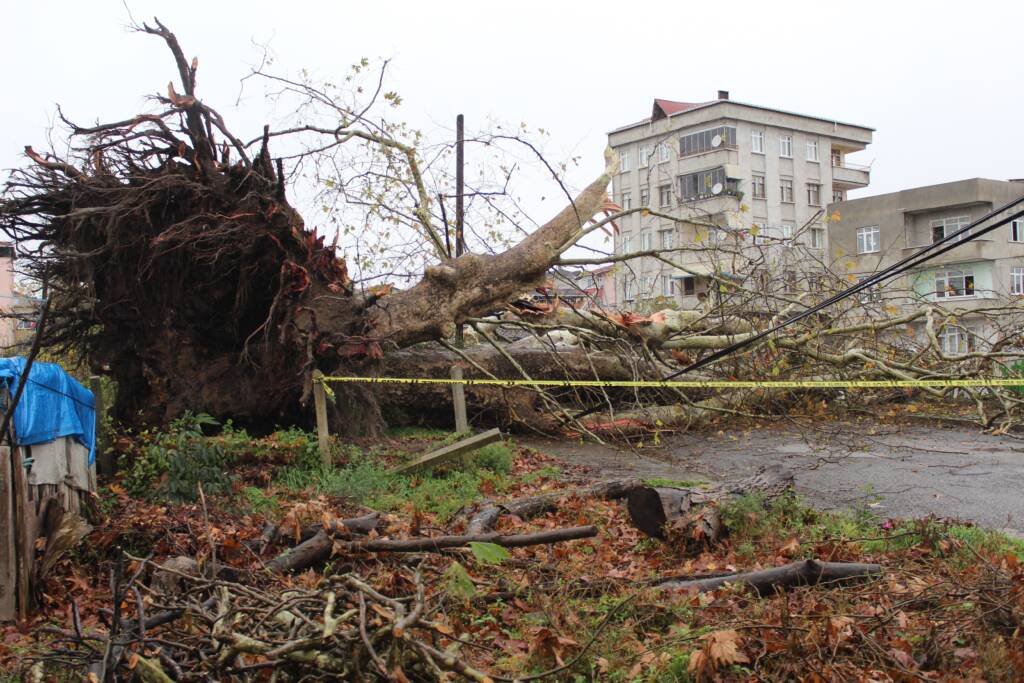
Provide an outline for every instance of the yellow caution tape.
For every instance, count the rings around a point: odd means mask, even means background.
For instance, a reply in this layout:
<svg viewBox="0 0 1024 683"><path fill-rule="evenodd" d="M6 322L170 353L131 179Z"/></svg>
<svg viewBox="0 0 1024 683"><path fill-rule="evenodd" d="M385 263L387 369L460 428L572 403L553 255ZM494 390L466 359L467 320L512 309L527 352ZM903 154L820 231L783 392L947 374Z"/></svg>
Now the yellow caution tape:
<svg viewBox="0 0 1024 683"><path fill-rule="evenodd" d="M316 380L326 383L420 384L514 387L523 386L546 387L602 387L657 388L732 389L859 389L882 388L971 388L994 387L1024 387L1024 378L985 379L885 380L793 380L765 381L717 380L709 381L689 380L673 381L589 380L553 380L473 378L457 380L449 378L421 378L342 376L324 376Z"/></svg>

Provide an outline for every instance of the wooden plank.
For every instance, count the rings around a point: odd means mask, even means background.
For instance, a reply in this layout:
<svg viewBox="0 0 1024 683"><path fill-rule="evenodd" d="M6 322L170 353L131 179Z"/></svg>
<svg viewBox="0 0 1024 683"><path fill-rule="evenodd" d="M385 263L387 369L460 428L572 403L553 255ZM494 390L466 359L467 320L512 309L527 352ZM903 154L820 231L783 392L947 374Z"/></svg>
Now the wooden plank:
<svg viewBox="0 0 1024 683"><path fill-rule="evenodd" d="M465 397L465 385L458 383L452 385L453 404L455 417L455 431L461 433L468 432L469 429ZM463 380L463 369L459 366L452 366L451 371L451 378L454 380Z"/></svg>
<svg viewBox="0 0 1024 683"><path fill-rule="evenodd" d="M96 442L95 446L96 460L95 464L100 474L106 477L113 477L115 468L113 454L108 452L108 435L106 431L105 411L106 399L104 395L101 376L90 376L90 390L94 393L95 409L95 430Z"/></svg>
<svg viewBox="0 0 1024 683"><path fill-rule="evenodd" d="M16 576L15 533L13 503L14 491L10 448L3 445L0 449L0 622L13 621L17 616L16 593Z"/></svg>
<svg viewBox="0 0 1024 683"><path fill-rule="evenodd" d="M15 584L18 620L23 621L28 619L29 583L33 559L33 553L29 515L27 503L28 490L22 458L23 447L13 447L11 459L12 479L14 487L14 524L16 567L16 580Z"/></svg>
<svg viewBox="0 0 1024 683"><path fill-rule="evenodd" d="M404 473L440 465L469 454L482 447L500 440L502 436L499 429L495 428L488 431L470 437L427 454L415 460L392 469L390 473Z"/></svg>
<svg viewBox="0 0 1024 683"><path fill-rule="evenodd" d="M320 370L314 370L313 375L313 389L318 440L318 447L322 463L326 467L330 467L332 463L327 415L326 392L323 383L318 380L324 376Z"/></svg>

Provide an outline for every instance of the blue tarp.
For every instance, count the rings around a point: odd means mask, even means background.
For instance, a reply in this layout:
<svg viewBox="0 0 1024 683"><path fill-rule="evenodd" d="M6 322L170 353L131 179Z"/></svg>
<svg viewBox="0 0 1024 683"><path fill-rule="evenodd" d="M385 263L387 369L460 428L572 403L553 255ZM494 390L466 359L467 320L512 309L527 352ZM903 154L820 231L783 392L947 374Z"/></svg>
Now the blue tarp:
<svg viewBox="0 0 1024 683"><path fill-rule="evenodd" d="M73 437L89 448L89 464L95 461L95 401L93 393L71 376L60 366L54 363L34 362L31 368L29 378L16 409L13 421L16 443L21 446L48 442L61 437ZM0 358L0 381L6 383L13 398L26 363L23 357Z"/></svg>

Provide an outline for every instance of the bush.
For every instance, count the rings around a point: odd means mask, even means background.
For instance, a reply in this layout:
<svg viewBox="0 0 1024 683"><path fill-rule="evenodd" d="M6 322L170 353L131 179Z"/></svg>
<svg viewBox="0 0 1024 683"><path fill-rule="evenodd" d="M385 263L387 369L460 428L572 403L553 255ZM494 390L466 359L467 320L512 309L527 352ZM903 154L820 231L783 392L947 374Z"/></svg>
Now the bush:
<svg viewBox="0 0 1024 683"><path fill-rule="evenodd" d="M507 474L511 471L514 457L511 443L497 442L485 446L477 451L474 458L474 463L479 467L487 469L500 474Z"/></svg>
<svg viewBox="0 0 1024 683"><path fill-rule="evenodd" d="M208 440L203 433L202 428L219 424L208 414L188 412L169 426L168 431L153 434L131 463L125 482L126 489L133 495L151 499L161 499L176 502L197 500L198 484L202 483L204 492L211 495L222 495L230 492L232 477L227 471L230 460L221 444Z"/></svg>

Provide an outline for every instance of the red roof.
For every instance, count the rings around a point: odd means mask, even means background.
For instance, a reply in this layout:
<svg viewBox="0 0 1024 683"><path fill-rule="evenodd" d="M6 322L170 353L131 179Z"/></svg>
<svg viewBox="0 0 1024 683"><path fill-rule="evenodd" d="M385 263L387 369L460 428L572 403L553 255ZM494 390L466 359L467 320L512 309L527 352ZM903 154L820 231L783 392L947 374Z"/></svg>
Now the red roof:
<svg viewBox="0 0 1024 683"><path fill-rule="evenodd" d="M656 120L693 109L708 104L707 102L699 103L690 103L674 101L662 99L655 99L651 119Z"/></svg>

